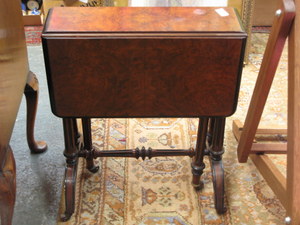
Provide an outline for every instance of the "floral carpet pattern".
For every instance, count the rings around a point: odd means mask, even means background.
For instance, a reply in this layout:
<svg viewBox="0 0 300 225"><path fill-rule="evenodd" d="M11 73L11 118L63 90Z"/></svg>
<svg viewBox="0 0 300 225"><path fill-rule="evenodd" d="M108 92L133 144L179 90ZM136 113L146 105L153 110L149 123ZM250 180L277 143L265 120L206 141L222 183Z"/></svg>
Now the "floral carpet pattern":
<svg viewBox="0 0 300 225"><path fill-rule="evenodd" d="M245 224L250 225L283 224L285 210L250 160L244 164L238 163L236 153L237 143L233 135L231 127L234 119L244 120L258 72L268 34L254 33L252 38L253 44L249 64L244 67L239 103L236 114L227 119L224 145L225 149L223 160L225 172L226 198L227 212L221 216L215 213L212 179L208 159L205 159L206 167L202 179L205 187L200 191L195 191L191 184L192 175L190 165L191 161L190 157L164 157L142 160L119 158L97 158L95 163L101 167L95 175L85 169L85 160L79 160L76 191L76 203L75 212L69 221L63 223L58 220L58 224L77 225L91 224L108 225L155 225L160 224L169 225L186 225L215 224L230 225ZM92 119L93 141L97 149L130 149L143 146L155 148L187 148L195 146L197 133L198 119L170 118L145 119ZM287 55L286 50L282 57L263 117L263 124L286 124L287 76L286 71ZM285 157L272 157L285 173ZM63 213L63 197L60 212Z"/></svg>
<svg viewBox="0 0 300 225"><path fill-rule="evenodd" d="M32 45L40 45L41 43L41 35L43 28L43 26L24 26L25 36L26 40L26 44L31 46Z"/></svg>

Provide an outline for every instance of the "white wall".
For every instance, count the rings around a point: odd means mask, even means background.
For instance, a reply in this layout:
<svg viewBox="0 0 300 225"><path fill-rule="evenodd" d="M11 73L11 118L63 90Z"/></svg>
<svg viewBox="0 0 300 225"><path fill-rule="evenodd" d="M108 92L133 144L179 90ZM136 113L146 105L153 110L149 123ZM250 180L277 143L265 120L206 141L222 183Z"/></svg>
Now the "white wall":
<svg viewBox="0 0 300 225"><path fill-rule="evenodd" d="M170 6L174 5L181 6L226 6L227 4L227 0L130 0L131 3L129 4L132 6Z"/></svg>
<svg viewBox="0 0 300 225"><path fill-rule="evenodd" d="M181 0L182 6L226 6L227 4L227 0ZM171 1L173 0L168 0Z"/></svg>

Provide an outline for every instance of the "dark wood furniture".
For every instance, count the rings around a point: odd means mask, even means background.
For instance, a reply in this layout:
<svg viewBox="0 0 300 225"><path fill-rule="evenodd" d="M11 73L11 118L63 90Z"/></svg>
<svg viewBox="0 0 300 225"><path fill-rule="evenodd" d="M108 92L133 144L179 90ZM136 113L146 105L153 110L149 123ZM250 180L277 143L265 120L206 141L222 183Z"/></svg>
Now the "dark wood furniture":
<svg viewBox="0 0 300 225"><path fill-rule="evenodd" d="M93 157L129 157L142 158L158 156L182 156L187 155L194 158L192 165L193 185L197 188L201 188L200 178L204 168L203 158L205 154L209 155L212 166L216 208L218 213L224 213L224 173L222 163L224 126L226 117L234 113L238 96L246 37L234 10L226 7L220 12L215 8L135 8L53 8L49 13L42 37L52 112L63 119L65 141L66 171L65 183L66 211L63 219L66 220L73 214L77 158L86 157L88 169L93 172L97 171L93 163ZM91 137L90 118L98 117L196 117L200 118L196 149L178 149L174 150L145 148L139 149L111 151L98 151L93 147ZM76 118L82 118L84 143L79 145Z"/></svg>
<svg viewBox="0 0 300 225"><path fill-rule="evenodd" d="M39 153L44 151L48 148L45 142L36 142L34 138L34 124L37 107L38 93L38 82L35 76L29 69L27 53L22 15L20 7L20 1L4 0L0 2L0 79L0 216L1 220L0 224L4 225L8 225L12 224L12 220L14 208L16 192L16 169L15 162L12 150L9 144L13 130L23 92L27 100L27 139L30 150L34 153Z"/></svg>

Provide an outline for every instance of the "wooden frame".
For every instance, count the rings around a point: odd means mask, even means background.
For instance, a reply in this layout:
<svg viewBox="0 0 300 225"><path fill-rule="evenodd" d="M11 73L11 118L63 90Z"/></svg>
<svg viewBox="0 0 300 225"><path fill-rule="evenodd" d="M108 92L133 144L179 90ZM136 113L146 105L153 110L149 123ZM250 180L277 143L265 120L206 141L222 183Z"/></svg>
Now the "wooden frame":
<svg viewBox="0 0 300 225"><path fill-rule="evenodd" d="M299 80L300 78L300 67L299 63L300 57L300 17L296 15L294 22L289 38L289 64L288 71L289 69L288 78L288 140L287 171L287 199L288 203L287 210L287 216L291 218L291 224L300 224L300 173L297 171L300 171L300 163L299 165L300 157L300 141L300 127L299 120L300 114L298 104L299 104L300 94ZM300 0L295 0L296 12L300 13Z"/></svg>
<svg viewBox="0 0 300 225"><path fill-rule="evenodd" d="M250 152L252 154L262 154L266 153L273 154L283 154L287 152L287 143L281 142L283 143L263 143L257 142L254 140L251 147ZM257 134L262 134L260 135L266 134L270 135L274 134L287 134L287 129L284 127L277 126L279 127L268 128L266 127L258 127L256 133ZM242 134L244 125L239 120L235 120L233 121L232 130L237 140L240 140L240 138Z"/></svg>
<svg viewBox="0 0 300 225"><path fill-rule="evenodd" d="M163 7L85 8L72 8L62 7L50 9L42 36L45 61L52 112L63 119L66 164L65 177L65 213L61 220L67 221L74 212L75 204L76 167L79 156L87 159L87 169L93 173L100 169L93 164L93 159L99 157L120 157L149 158L161 156L193 156L192 169L193 180L192 185L198 190L204 186L200 179L205 167L203 157L207 154L210 160L213 180L215 207L218 214L225 213L225 177L222 161L225 118L235 112L243 63L244 51L247 37L233 8L225 8L229 16L223 17L216 14L217 7L199 9L200 13L189 7L179 8ZM199 122L196 149L163 149L141 148L117 150L98 150L93 146L91 136L91 118L112 118L124 118L171 117L199 117ZM76 118L82 118L83 143L80 142ZM85 63L86 56L91 57L90 64ZM103 18L112 23L99 23ZM176 22L176 18L184 18L181 23ZM71 17L73 22L66 23Z"/></svg>
<svg viewBox="0 0 300 225"><path fill-rule="evenodd" d="M300 94L300 69L299 65L300 49L300 43L299 39L300 33L300 18L294 15L300 8L300 0L282 0L280 11L277 10L272 30L261 67L245 122L244 128L239 121L233 121L233 131L236 137L239 140L238 151L239 162L246 162L249 156L279 199L287 211L285 221L286 224L300 224L300 172L299 174L300 166L299 162L300 158L299 148L300 130L299 118L300 114L298 105ZM272 129L264 129L258 128L258 126L262 113L275 73L285 41L289 35L288 76L288 130L280 128ZM288 133L287 154L287 178L285 178L271 161L265 153L274 153L275 145L267 145L256 155L250 153L257 153L255 150L257 144L253 142L255 134L262 133ZM286 149L286 146L280 146L281 150ZM281 153L285 151L278 151ZM294 16L295 20L293 24Z"/></svg>

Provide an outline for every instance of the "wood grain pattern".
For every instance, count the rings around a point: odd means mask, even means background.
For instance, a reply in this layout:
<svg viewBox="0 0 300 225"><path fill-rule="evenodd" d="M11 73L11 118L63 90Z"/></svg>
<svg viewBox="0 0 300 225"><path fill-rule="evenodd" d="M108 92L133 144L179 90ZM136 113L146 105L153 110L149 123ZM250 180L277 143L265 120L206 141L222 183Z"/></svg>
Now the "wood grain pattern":
<svg viewBox="0 0 300 225"><path fill-rule="evenodd" d="M198 190L202 189L203 185L203 183L200 179L203 172L205 168L205 164L203 160L204 158L206 146L206 141L207 137L208 127L209 118L200 118L199 121L198 129L197 134L197 139L195 153L195 158L194 156L193 161L191 164L193 177L192 182L193 187L194 187Z"/></svg>
<svg viewBox="0 0 300 225"><path fill-rule="evenodd" d="M46 63L48 68L48 79L53 113L61 117L75 116L80 117L148 117L185 116L189 117L196 116L230 116L235 110L237 97L239 88L244 39L217 39L203 38L191 39L187 38L183 39L170 38L158 39L83 39L49 39L43 41L45 50L48 54Z"/></svg>
<svg viewBox="0 0 300 225"><path fill-rule="evenodd" d="M253 162L262 175L276 195L279 200L284 207L287 208L287 194L286 189L287 191L286 183L286 179L284 175L280 172L276 166L267 155L252 155L250 156Z"/></svg>
<svg viewBox="0 0 300 225"><path fill-rule="evenodd" d="M213 138L210 154L213 169L216 209L218 213L224 213L224 171L222 166L223 142L225 117L234 113L236 107L241 75L246 37L233 10L228 8L229 15L224 18L216 13L215 8L92 8L84 9L64 8L53 9L48 18L43 35L43 44L48 83L52 110L55 115L63 117L66 148L65 154L70 174L66 171L67 178L74 182L66 182L66 211L64 220L68 219L74 211L74 199L72 186L75 182L73 175L77 157L86 157L90 158L103 156L145 157L173 155L195 155L194 150L153 150L141 149L118 151L95 151L89 143L85 143L87 148L77 154L74 145L73 119L81 117L85 125L84 134L86 140L90 139L89 117L208 117L205 122L214 121ZM203 165L203 150L199 152L205 143L205 132L198 150L197 157L195 184L199 184L200 174L198 167ZM90 162L90 168L94 165Z"/></svg>
<svg viewBox="0 0 300 225"><path fill-rule="evenodd" d="M50 14L43 35L43 43L51 104L53 113L60 117L168 117L229 116L235 111L238 94L246 36L233 9L227 7L228 16L221 16L212 8L192 8L188 7L172 8L159 7L145 8L54 8ZM152 31L156 33L149 36L148 32ZM111 34L102 34L109 31Z"/></svg>
<svg viewBox="0 0 300 225"><path fill-rule="evenodd" d="M65 178L64 182L65 204L65 213L61 217L61 221L66 221L70 218L73 213L75 209L75 198L76 178L78 158L77 154L79 149L79 143L77 143L78 135L77 124L75 119L68 119L63 119L63 124L65 144L64 156L66 157Z"/></svg>
<svg viewBox="0 0 300 225"><path fill-rule="evenodd" d="M95 7L91 8L83 7L57 7L59 8L54 8L50 11L48 21L47 19L45 32L49 33L70 32L128 32L168 32L172 31L181 32L193 32L197 31L204 32L243 32L239 22L236 18L236 14L232 8L228 7L222 8L229 14L226 16L222 16L215 11L218 8L210 7Z"/></svg>
<svg viewBox="0 0 300 225"><path fill-rule="evenodd" d="M0 147L0 151L4 151L5 155L5 158L1 158L0 179L0 216L1 222L0 224L5 225L11 225L13 216L15 200L16 198L16 168L15 161L11 147L10 148L9 144L5 150L1 145Z"/></svg>
<svg viewBox="0 0 300 225"><path fill-rule="evenodd" d="M26 82L27 75L29 70L28 66L27 53L23 24L19 1L1 0L0 3L0 217L2 225L11 225L13 216L16 193L16 171L15 162L12 150L9 144L13 130L19 107Z"/></svg>
<svg viewBox="0 0 300 225"><path fill-rule="evenodd" d="M251 148L250 154L286 154L287 152L287 143L278 142L270 143L265 143L261 142L261 143L253 141ZM258 127L256 134L274 134L272 135L279 134L286 134L287 132L286 126L274 126L270 128L262 127ZM239 142L243 129L243 122L242 124L239 120L235 120L233 121L232 130L234 135L237 141Z"/></svg>
<svg viewBox="0 0 300 225"><path fill-rule="evenodd" d="M287 167L287 197L288 199L287 216L291 218L291 224L296 225L300 224L300 162L299 164L300 158L300 123L300 109L299 105L300 101L300 62L299 64L300 56L300 19L299 15L300 9L300 0L295 0L296 11L298 14L295 18L291 33L290 33L288 54L288 144Z"/></svg>
<svg viewBox="0 0 300 225"><path fill-rule="evenodd" d="M214 194L215 208L218 214L222 214L226 212L227 210L226 206L225 205L225 174L222 160L222 156L224 152L223 142L224 140L225 121L226 121L224 117L219 117L221 118L214 118L210 125L213 129L211 135L212 141L211 139L211 144L208 149L209 149L210 160L212 171L213 184L214 190Z"/></svg>

